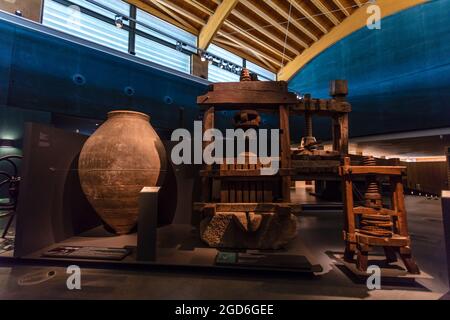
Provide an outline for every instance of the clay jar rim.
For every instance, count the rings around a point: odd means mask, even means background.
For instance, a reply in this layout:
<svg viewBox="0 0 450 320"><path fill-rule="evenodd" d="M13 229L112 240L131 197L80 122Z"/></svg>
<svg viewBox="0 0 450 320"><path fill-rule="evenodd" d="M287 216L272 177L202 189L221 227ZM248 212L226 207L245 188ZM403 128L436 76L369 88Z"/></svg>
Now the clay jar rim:
<svg viewBox="0 0 450 320"><path fill-rule="evenodd" d="M134 116L137 118L139 118L148 122L150 121L150 116L144 113L136 111L124 110L116 110L108 112L107 117L109 119L120 116Z"/></svg>

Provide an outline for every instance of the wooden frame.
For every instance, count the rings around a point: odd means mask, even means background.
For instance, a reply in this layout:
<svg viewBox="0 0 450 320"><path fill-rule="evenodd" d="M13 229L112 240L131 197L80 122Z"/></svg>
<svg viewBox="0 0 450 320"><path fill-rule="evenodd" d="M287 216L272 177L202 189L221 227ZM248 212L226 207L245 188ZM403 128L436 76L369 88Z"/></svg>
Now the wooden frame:
<svg viewBox="0 0 450 320"><path fill-rule="evenodd" d="M402 177L405 173L405 168L401 167L356 166L352 166L350 162L350 158L346 157L339 171L342 181L342 188L345 220L343 234L345 245L344 259L348 262L353 262L353 258L356 252L357 256L356 263L359 270L366 271L368 266L368 254L372 247L383 247L386 255L386 259L388 263L396 261L396 253L400 253L399 254L409 272L418 275L420 271L413 258L411 252L411 243L408 230L406 209L404 201L404 194ZM353 174L366 175L378 175L389 176L389 182L391 186L391 208L378 210L366 207L355 207L353 196ZM393 222L393 230L394 232L392 237L381 237L369 235L360 232L357 226L357 218L363 214L382 215L389 215Z"/></svg>

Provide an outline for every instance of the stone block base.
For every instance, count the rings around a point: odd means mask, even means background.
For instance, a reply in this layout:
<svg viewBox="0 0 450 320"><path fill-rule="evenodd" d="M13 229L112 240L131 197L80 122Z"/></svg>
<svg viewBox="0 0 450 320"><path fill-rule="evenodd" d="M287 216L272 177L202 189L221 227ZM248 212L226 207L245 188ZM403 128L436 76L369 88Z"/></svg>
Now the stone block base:
<svg viewBox="0 0 450 320"><path fill-rule="evenodd" d="M264 212L253 213L237 212L216 212L214 215L203 218L200 224L200 233L201 239L211 247L239 249L278 249L283 247L297 236L297 217L290 213L281 215L273 212L264 213Z"/></svg>

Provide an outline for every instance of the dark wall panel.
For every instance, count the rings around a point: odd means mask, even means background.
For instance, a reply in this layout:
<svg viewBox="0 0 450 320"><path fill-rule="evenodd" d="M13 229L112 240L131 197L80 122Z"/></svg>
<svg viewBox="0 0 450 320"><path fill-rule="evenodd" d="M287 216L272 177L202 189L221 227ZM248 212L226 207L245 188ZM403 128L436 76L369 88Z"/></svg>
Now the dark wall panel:
<svg viewBox="0 0 450 320"><path fill-rule="evenodd" d="M0 33L2 37L0 44L0 104L15 107L60 113L81 117L104 119L108 111L121 108L142 111L150 114L152 125L165 129L177 128L181 126L192 127L192 121L199 116L195 98L206 91L207 83L172 74L132 59L128 59L42 32L47 28L40 26L38 30L4 20L0 16ZM186 123L180 123L180 109L184 109L183 116Z"/></svg>

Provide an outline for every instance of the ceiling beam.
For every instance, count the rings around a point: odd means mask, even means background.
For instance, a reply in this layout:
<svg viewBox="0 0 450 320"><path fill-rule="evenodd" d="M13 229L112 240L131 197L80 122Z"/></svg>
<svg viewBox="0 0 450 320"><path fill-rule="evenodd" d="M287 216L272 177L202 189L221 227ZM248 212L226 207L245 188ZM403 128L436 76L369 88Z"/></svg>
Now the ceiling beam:
<svg viewBox="0 0 450 320"><path fill-rule="evenodd" d="M279 14L288 21L301 31L306 35L315 41L319 38L315 35L308 29L296 20L289 16L289 13L287 12L277 4L270 0L266 0L266 3Z"/></svg>
<svg viewBox="0 0 450 320"><path fill-rule="evenodd" d="M241 41L236 42L236 38L232 39L235 41L228 40L221 38L214 38L216 41L231 47L237 48L230 51L248 60L256 62L258 61L261 62L272 71L277 72L280 65L279 63L275 64L279 67L276 67L268 62L267 59L254 51L253 51L251 55L243 54L242 51L243 45L242 47L243 42ZM284 42L280 39L271 34L267 34L266 30L257 24L240 13L236 10L232 10L231 14L246 22L248 24L257 30L264 33L267 36L276 42L280 44L284 44ZM204 13L211 15L215 12L196 0L185 0L190 4L198 9ZM225 25L233 29L234 30L238 30L236 26L232 23L228 21L225 21ZM300 52L289 45L286 45L286 48L293 52L297 56ZM212 0L218 5L221 3L220 0ZM243 35L248 36L248 33ZM289 61L293 60L289 58ZM245 46L248 47L248 44ZM227 48L228 51L230 48Z"/></svg>
<svg viewBox="0 0 450 320"><path fill-rule="evenodd" d="M232 15L236 16L237 18L251 26L251 27L270 39L275 42L281 46L285 46L286 48L287 49L296 55L300 54L300 52L295 48L290 45L291 44L285 43L285 39L281 39L256 23L251 19L248 18L244 15L239 12L235 11L237 12L232 12ZM302 47L305 48L309 47L306 43L304 43L306 44Z"/></svg>
<svg viewBox="0 0 450 320"><path fill-rule="evenodd" d="M357 7L362 7L363 5L363 3L359 0L354 0L354 2L359 6Z"/></svg>
<svg viewBox="0 0 450 320"><path fill-rule="evenodd" d="M177 13L170 9L164 6L158 2L156 1L155 0L153 4L157 7L162 11L166 13L169 17L173 17L175 19L180 23L188 28L196 29L195 27L190 24L187 20L179 16Z"/></svg>
<svg viewBox="0 0 450 320"><path fill-rule="evenodd" d="M312 3L319 9L321 13L327 17L335 26L339 25L340 22L332 12L329 11L331 10L327 8L321 1L322 0L311 0Z"/></svg>
<svg viewBox="0 0 450 320"><path fill-rule="evenodd" d="M277 49L276 49L252 34L231 22L225 19L224 25L230 28L237 34L244 36L251 41L259 45L268 51L277 56L287 61L292 61L293 59ZM196 0L185 0L189 3L194 6L201 11L210 15L214 14L215 12L201 4ZM216 31L223 36L228 35L233 35L220 30L220 28ZM249 44L242 41L241 40L240 44L244 43L245 47L249 47ZM267 55L262 56L266 59L270 59L271 57ZM220 5L220 0L215 0L213 1ZM297 55L294 51L299 52L292 47L293 52ZM231 11L232 15L236 11ZM248 18L244 21L248 22ZM261 57L260 53L257 57ZM232 37L234 39L238 38Z"/></svg>
<svg viewBox="0 0 450 320"><path fill-rule="evenodd" d="M184 16L194 22L202 25L203 26L207 23L199 17L188 11L184 9L169 1L161 0L150 0L154 3L157 2L174 11Z"/></svg>
<svg viewBox="0 0 450 320"><path fill-rule="evenodd" d="M278 22L247 0L240 0L240 3L262 18L274 27L284 34L286 34L286 27L282 27L284 26ZM296 42L300 45L305 48L309 47L304 41L291 32L288 32L288 37L295 41ZM268 30L267 26L265 29Z"/></svg>
<svg viewBox="0 0 450 320"><path fill-rule="evenodd" d="M279 67L281 67L281 61L280 61L265 53L264 53L257 49L249 47L248 43L245 42L237 38L232 35L219 31L218 34L219 35L236 43L242 46L242 50L248 52L257 58L261 57Z"/></svg>
<svg viewBox="0 0 450 320"><path fill-rule="evenodd" d="M211 42L217 32L225 21L228 16L240 0L223 0L221 4L217 8L212 16L208 20L207 24L203 27L199 35L198 40L198 47L201 49L206 49Z"/></svg>
<svg viewBox="0 0 450 320"><path fill-rule="evenodd" d="M324 33L328 33L328 31L326 27L324 26L313 16L300 4L296 1L298 0L288 0L296 10L297 10L303 15L312 23Z"/></svg>
<svg viewBox="0 0 450 320"><path fill-rule="evenodd" d="M351 15L310 47L280 70L278 74L278 80L288 80L292 77L302 68L315 57L328 48L350 34L366 26L368 15L365 8L359 8ZM394 1L390 0L378 0L377 3L381 10L382 18L389 16L406 9L428 2L430 0L398 0Z"/></svg>
<svg viewBox="0 0 450 320"><path fill-rule="evenodd" d="M348 17L350 14L350 13L343 3L342 4L341 0L333 0L333 1L340 10Z"/></svg>
<svg viewBox="0 0 450 320"><path fill-rule="evenodd" d="M192 27L186 27L188 26L184 25L175 19L171 16L167 15L156 9L150 5L140 0L126 0L129 4L134 5L138 8L155 16L176 26L184 30L194 34L198 35L199 31L195 28L191 26Z"/></svg>

